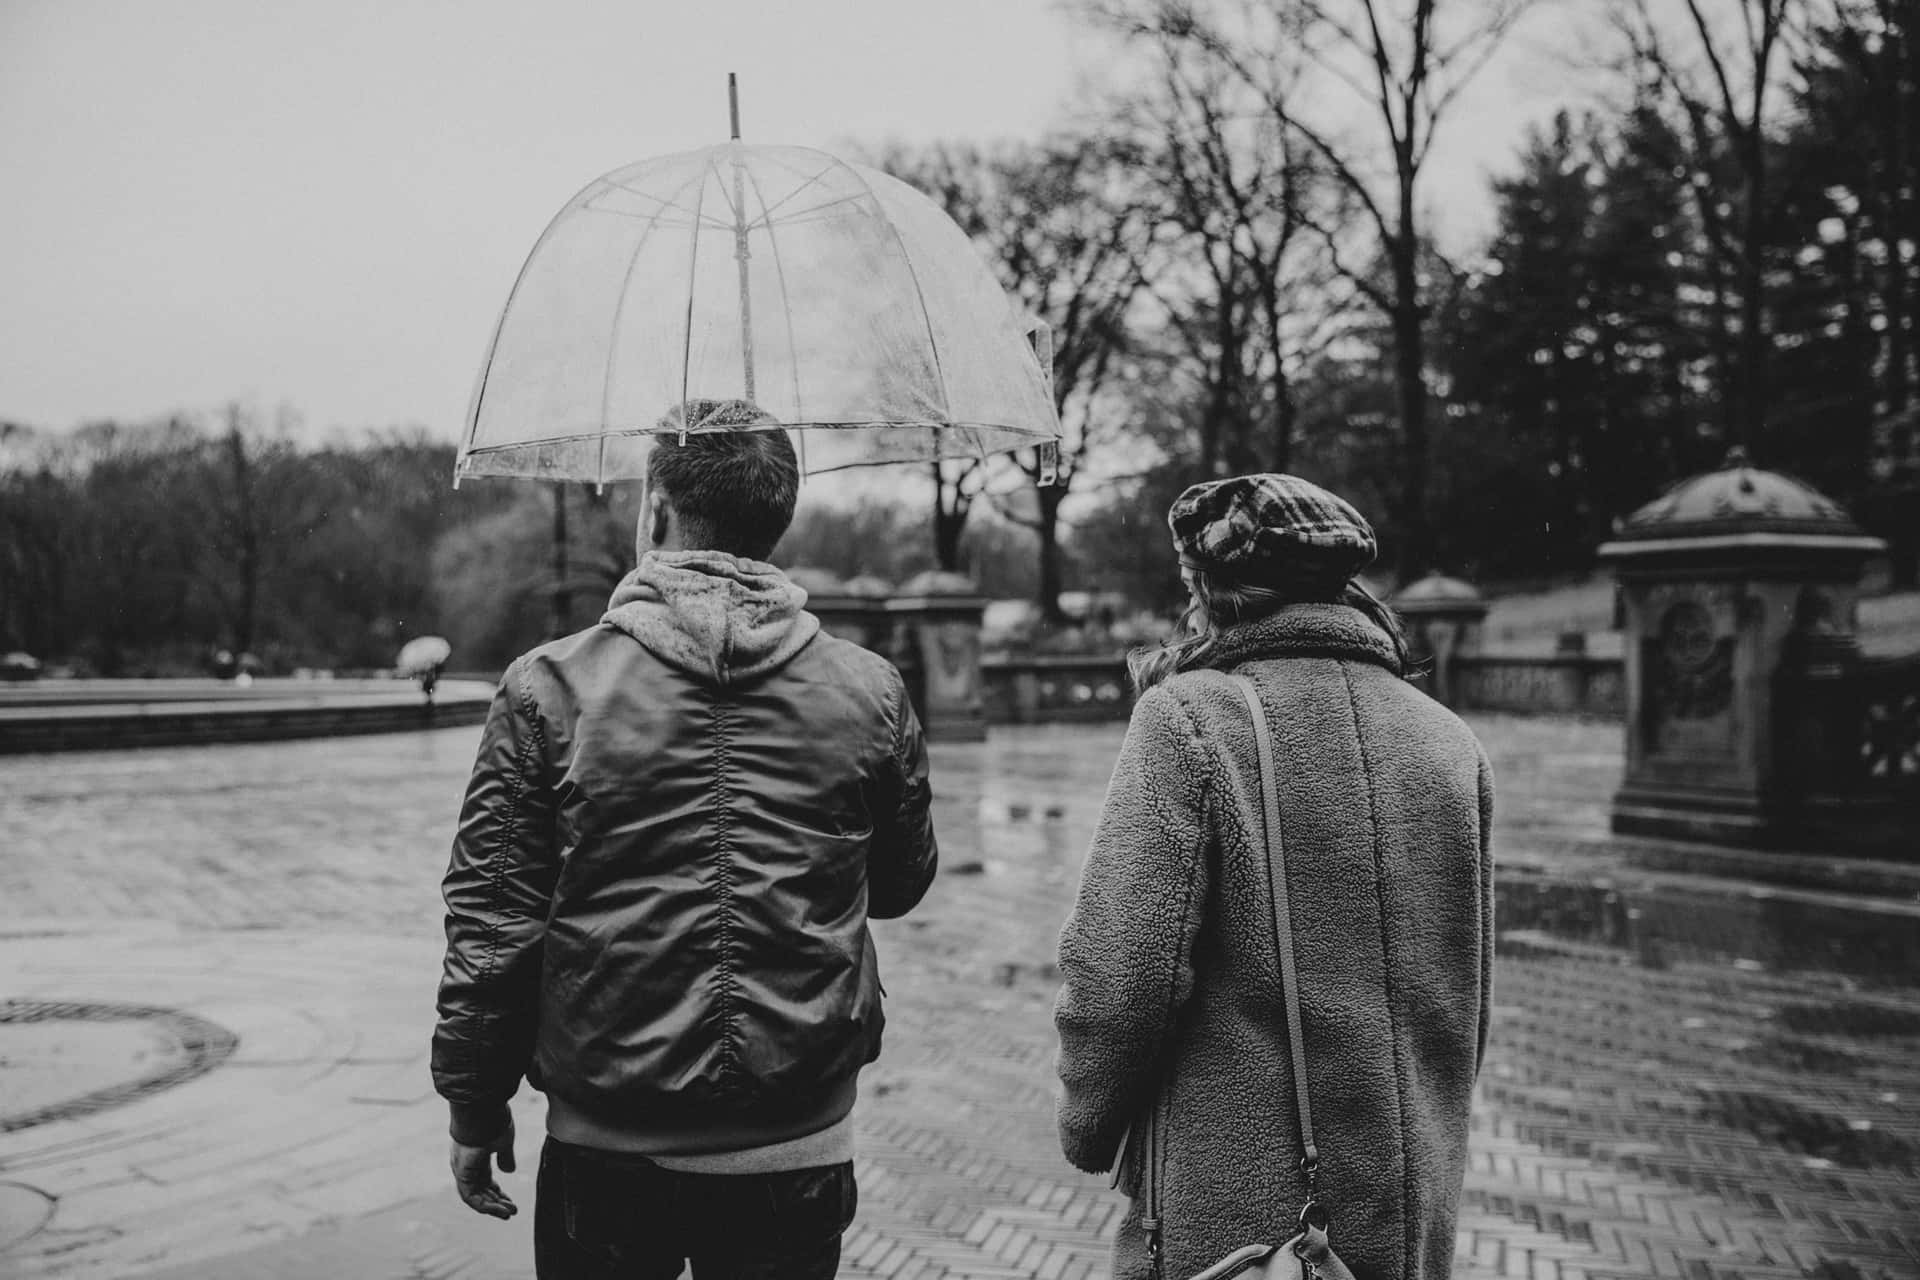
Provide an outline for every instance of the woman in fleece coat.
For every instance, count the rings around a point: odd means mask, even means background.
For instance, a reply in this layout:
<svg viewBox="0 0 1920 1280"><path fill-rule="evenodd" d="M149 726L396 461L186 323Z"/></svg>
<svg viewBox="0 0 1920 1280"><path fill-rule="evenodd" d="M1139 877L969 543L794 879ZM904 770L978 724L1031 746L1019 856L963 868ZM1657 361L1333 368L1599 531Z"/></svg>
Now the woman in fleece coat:
<svg viewBox="0 0 1920 1280"><path fill-rule="evenodd" d="M1256 751L1249 711L1229 671L1253 681L1271 727L1319 1170L1313 1197L1331 1213L1331 1246L1362 1280L1432 1280L1449 1274L1473 1083L1487 1040L1492 942L1491 775L1479 743L1457 718L1406 681L1407 650L1391 614L1352 579L1376 554L1371 527L1341 498L1293 476L1266 474L1209 482L1185 491L1168 516L1193 601L1184 638L1134 659L1141 692L1060 946L1060 1138L1069 1161L1088 1172L1111 1169L1134 1200L1115 1241L1115 1280L1186 1280L1242 1245L1282 1243L1308 1197L1276 948ZM1146 1162L1159 1168L1160 1219L1145 1219Z"/></svg>

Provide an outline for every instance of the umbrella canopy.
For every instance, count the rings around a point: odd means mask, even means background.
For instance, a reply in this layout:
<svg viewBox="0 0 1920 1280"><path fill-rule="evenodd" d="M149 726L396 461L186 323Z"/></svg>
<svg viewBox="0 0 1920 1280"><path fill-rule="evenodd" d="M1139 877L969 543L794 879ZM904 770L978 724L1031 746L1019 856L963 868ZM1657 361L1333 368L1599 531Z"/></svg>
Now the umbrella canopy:
<svg viewBox="0 0 1920 1280"><path fill-rule="evenodd" d="M452 650L448 641L438 636L424 635L410 640L400 651L395 660L395 668L404 674L416 674L437 669L445 664Z"/></svg>
<svg viewBox="0 0 1920 1280"><path fill-rule="evenodd" d="M507 301L480 373L456 475L524 475L603 482L641 476L653 437L732 427L704 423L681 406L746 401L762 409L777 426L801 429L797 443L808 474L867 464L968 457L1055 441L1060 433L1044 369L1030 333L963 231L925 195L887 175L810 149L733 143L635 163L596 180L567 203L536 243Z"/></svg>

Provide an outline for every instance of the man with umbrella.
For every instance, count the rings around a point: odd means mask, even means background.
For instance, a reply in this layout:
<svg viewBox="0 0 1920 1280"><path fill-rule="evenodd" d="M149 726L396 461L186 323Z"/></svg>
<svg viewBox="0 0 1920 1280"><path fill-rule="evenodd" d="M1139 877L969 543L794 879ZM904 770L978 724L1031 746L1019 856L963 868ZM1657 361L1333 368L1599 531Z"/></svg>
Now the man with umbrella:
<svg viewBox="0 0 1920 1280"><path fill-rule="evenodd" d="M650 454L637 541L642 554L597 625L524 654L505 673L486 725L444 884L448 942L432 1056L436 1087L451 1102L454 1181L470 1208L503 1219L517 1211L491 1173L515 1168L509 1102L523 1075L549 1099L534 1221L540 1276L674 1275L690 1259L697 1275L832 1276L854 1207L851 1115L858 1071L878 1054L884 1017L869 919L905 914L929 888L937 861L922 733L897 670L874 653L822 633L800 590L766 560L793 516L800 471L789 437L749 403L693 401Z"/></svg>
<svg viewBox="0 0 1920 1280"><path fill-rule="evenodd" d="M506 673L484 736L445 884L449 942L434 1060L437 1085L453 1105L454 1176L468 1205L498 1217L515 1211L491 1178L492 1156L513 1167L508 1102L523 1072L550 1100L535 1219L541 1276L674 1275L689 1258L696 1276L830 1276L854 1206L849 1119L857 1070L877 1054L883 1013L867 919L904 914L928 888L936 862L921 732L898 673L878 656L820 633L801 592L765 561L792 516L800 472L937 461L1031 448L1044 474L1059 442L1045 328L1022 320L963 230L928 197L894 178L807 148L742 144L735 109L730 143L623 166L581 189L540 236L512 287L482 366L455 475L648 482L638 544L644 553L598 626L524 655Z"/></svg>

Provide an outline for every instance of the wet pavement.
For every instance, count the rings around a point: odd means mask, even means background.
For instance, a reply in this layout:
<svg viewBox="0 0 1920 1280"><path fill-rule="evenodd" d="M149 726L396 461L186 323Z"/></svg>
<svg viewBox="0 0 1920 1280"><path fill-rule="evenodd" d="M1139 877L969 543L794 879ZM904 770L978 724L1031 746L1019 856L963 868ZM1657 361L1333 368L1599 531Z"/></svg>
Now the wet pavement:
<svg viewBox="0 0 1920 1280"><path fill-rule="evenodd" d="M469 1215L445 1187L443 1119L424 1072L438 949L437 881L476 731L0 760L0 1276L498 1276L529 1273L528 1214L507 1225ZM1620 773L1617 725L1491 717L1475 720L1500 775L1500 938L1494 1039L1479 1091L1456 1274L1467 1276L1757 1278L1920 1277L1920 875L1888 872L1877 897L1701 875L1711 856L1605 836L1606 801ZM944 875L920 913L876 926L890 993L887 1054L864 1078L858 1121L862 1211L847 1241L845 1275L1078 1279L1102 1273L1118 1199L1059 1161L1050 1124L1052 952L1121 731L1118 725L997 730L987 746L941 746L934 752ZM538 1098L520 1101L523 1169L542 1124ZM526 1209L532 1177L504 1180Z"/></svg>

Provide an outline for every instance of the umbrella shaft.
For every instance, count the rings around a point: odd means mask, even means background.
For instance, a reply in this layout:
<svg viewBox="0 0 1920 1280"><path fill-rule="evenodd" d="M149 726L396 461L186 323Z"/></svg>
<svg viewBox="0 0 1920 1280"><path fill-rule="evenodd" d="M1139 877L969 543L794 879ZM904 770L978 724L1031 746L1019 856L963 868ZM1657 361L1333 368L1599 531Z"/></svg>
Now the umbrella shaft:
<svg viewBox="0 0 1920 1280"><path fill-rule="evenodd" d="M756 397L751 310L748 234L745 222L743 171L737 164L734 169L735 253L738 268L744 389L745 399L752 403Z"/></svg>

